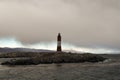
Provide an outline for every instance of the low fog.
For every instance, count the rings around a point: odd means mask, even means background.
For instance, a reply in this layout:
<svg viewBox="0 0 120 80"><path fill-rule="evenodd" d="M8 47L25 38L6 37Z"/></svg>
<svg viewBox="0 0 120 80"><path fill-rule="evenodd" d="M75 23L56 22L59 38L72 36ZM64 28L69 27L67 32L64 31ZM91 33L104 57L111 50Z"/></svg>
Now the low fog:
<svg viewBox="0 0 120 80"><path fill-rule="evenodd" d="M119 38L120 30L120 0L0 0L0 39L4 38L13 37L21 41L22 43L27 44L32 44L42 42L52 42L56 41L56 37L59 32L62 34L62 42L67 43L73 44L73 45L81 47L98 47L105 48L120 49L120 36Z"/></svg>

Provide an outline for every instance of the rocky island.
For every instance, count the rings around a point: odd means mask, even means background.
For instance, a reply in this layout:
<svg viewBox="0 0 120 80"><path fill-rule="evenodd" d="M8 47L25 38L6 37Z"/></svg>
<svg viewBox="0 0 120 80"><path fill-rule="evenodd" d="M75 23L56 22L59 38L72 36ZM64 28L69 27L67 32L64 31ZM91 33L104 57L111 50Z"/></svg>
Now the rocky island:
<svg viewBox="0 0 120 80"><path fill-rule="evenodd" d="M107 58L105 58L99 55L95 54L86 53L82 54L74 53L61 52L57 53L59 52L45 53L36 53L30 52L32 53L28 52L23 52L25 53L18 52L20 53L8 53L0 55L1 58L13 58L8 61L3 62L0 64L5 65L31 65L44 64L59 63L76 63L91 62L98 62L103 61ZM17 59L18 58L20 59Z"/></svg>

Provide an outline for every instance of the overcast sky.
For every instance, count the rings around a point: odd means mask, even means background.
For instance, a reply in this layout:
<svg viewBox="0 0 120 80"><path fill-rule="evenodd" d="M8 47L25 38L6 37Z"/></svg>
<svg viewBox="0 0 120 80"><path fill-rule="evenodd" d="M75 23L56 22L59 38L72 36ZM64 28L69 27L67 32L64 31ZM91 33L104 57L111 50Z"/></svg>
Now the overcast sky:
<svg viewBox="0 0 120 80"><path fill-rule="evenodd" d="M44 41L55 41L56 39L57 34L59 31L62 35L63 41L66 42L81 46L103 46L116 48L120 49L120 0L0 0L0 38L7 37L15 37L19 40L25 43L35 43Z"/></svg>

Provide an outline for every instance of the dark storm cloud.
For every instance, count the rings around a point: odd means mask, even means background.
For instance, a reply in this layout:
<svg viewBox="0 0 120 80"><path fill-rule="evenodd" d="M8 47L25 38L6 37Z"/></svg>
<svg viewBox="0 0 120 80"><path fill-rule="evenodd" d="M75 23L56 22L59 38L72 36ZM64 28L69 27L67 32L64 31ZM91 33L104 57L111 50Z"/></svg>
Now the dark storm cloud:
<svg viewBox="0 0 120 80"><path fill-rule="evenodd" d="M120 29L120 0L0 0L0 35L1 37L10 36L14 36L23 41L23 42L32 43L43 41L52 41L56 39L56 33L61 32L63 36L64 40L64 42L69 42L74 44L87 46L91 45L94 46L98 45L102 46L114 47L119 48L120 38L119 39Z"/></svg>

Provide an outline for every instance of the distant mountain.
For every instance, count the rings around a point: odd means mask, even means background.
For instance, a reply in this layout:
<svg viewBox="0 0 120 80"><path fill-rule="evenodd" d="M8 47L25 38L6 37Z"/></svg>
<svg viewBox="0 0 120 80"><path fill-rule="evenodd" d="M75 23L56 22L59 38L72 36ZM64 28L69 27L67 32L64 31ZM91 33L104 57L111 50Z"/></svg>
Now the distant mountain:
<svg viewBox="0 0 120 80"><path fill-rule="evenodd" d="M36 49L24 48L10 48L6 47L4 48L0 48L0 53L4 53L15 52L54 52L52 50L48 50L40 49Z"/></svg>

